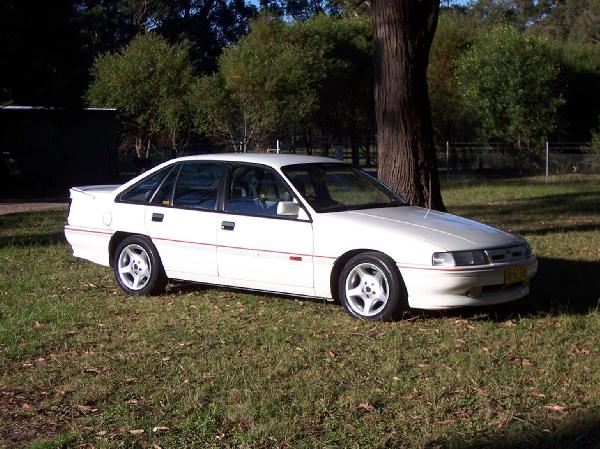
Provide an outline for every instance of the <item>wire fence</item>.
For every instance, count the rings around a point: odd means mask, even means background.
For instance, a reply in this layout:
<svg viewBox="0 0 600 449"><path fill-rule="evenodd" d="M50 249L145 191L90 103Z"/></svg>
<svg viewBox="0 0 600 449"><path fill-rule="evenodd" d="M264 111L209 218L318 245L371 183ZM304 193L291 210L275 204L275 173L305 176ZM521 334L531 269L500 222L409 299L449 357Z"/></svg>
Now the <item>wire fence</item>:
<svg viewBox="0 0 600 449"><path fill-rule="evenodd" d="M520 175L562 175L574 173L587 174L600 174L600 154L589 154L590 142L547 142L538 148L519 150L514 146L501 143L461 142L445 142L437 147L436 153L440 174L449 176L475 174ZM373 142L335 142L307 151L304 147L296 148L292 151L284 147L282 151L288 153L305 154L332 157L367 168L377 168L377 145Z"/></svg>
<svg viewBox="0 0 600 449"><path fill-rule="evenodd" d="M496 143L487 144L477 143L458 143L446 142L445 146L438 149L437 155L439 170L450 176L454 174L483 173L545 175L547 177L554 175L562 175L574 173L587 174L600 174L600 154L587 153L591 150L588 142L546 142L544 146L538 149L518 150L513 146Z"/></svg>
<svg viewBox="0 0 600 449"><path fill-rule="evenodd" d="M510 176L543 175L547 176L573 174L600 174L600 153L590 153L591 144L587 142L547 142L537 148L518 150L516 146L503 143L457 142L445 142L437 145L436 154L440 176L448 178L465 175L484 176ZM292 147L285 142L275 141L268 152L277 152L332 157L371 170L377 170L377 146L375 140L363 141L323 141L311 148L300 146ZM201 149L191 149L184 154L194 154L223 151L223 148L212 148L208 151L205 147ZM154 164L158 161L147 161Z"/></svg>

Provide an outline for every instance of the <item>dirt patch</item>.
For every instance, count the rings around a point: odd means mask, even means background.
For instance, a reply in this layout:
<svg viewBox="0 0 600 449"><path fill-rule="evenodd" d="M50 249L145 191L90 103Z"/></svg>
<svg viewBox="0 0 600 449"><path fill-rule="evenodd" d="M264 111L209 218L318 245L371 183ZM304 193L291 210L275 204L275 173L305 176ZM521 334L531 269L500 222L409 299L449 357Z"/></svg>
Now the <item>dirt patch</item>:
<svg viewBox="0 0 600 449"><path fill-rule="evenodd" d="M0 202L0 215L28 212L50 210L59 210L66 209L68 205L66 202L30 202L22 203Z"/></svg>
<svg viewBox="0 0 600 449"><path fill-rule="evenodd" d="M14 391L0 390L0 421L3 425L0 428L0 444L7 448L15 448L37 440L47 439L60 434L63 430L63 427L48 420L46 416L36 411L33 401L22 392Z"/></svg>

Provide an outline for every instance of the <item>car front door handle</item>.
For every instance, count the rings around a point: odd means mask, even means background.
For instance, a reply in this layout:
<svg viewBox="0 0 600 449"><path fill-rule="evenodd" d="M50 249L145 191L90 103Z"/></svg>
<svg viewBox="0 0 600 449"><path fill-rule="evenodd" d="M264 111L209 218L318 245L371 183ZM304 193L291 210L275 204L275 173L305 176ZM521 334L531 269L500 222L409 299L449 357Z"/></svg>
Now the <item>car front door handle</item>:
<svg viewBox="0 0 600 449"><path fill-rule="evenodd" d="M233 231L235 227L235 223L234 222L224 221L221 224L221 229L224 230Z"/></svg>
<svg viewBox="0 0 600 449"><path fill-rule="evenodd" d="M152 221L155 222L162 222L164 218L164 214L158 213L153 213L152 216Z"/></svg>

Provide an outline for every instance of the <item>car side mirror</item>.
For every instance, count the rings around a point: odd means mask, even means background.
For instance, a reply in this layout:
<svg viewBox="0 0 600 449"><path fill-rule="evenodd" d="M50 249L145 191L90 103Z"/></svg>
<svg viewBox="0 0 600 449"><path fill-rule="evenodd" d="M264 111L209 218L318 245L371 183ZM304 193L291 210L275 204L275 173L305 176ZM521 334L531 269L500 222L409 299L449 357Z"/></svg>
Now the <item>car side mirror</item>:
<svg viewBox="0 0 600 449"><path fill-rule="evenodd" d="M298 204L292 201L280 201L277 206L277 215L294 217L298 217L300 210L300 208Z"/></svg>

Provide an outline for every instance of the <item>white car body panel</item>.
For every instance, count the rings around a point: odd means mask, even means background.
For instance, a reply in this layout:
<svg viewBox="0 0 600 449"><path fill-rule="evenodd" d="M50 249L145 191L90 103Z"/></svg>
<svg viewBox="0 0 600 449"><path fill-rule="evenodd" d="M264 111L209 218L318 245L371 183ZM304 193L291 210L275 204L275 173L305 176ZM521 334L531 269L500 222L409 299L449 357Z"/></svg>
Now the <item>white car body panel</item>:
<svg viewBox="0 0 600 449"><path fill-rule="evenodd" d="M407 290L409 305L416 308L437 309L501 303L524 297L529 292L527 282L503 289L505 268L516 264L524 266L529 280L537 270L537 262L534 256L513 262L464 267L432 267L432 254L436 252L499 248L525 244L523 239L490 226L449 214L408 206L323 213L315 212L290 182L290 189L302 199L303 215L310 220L261 217L215 211L201 211L169 207L115 202L118 195L143 178L169 164L181 161L233 161L259 164L271 167L287 180L281 168L286 165L323 162L338 163L332 159L290 155L262 154L226 154L187 157L167 162L122 185L77 187L71 189L71 205L65 233L75 256L108 266L111 239L116 233L149 235L157 249L169 278L315 297L332 298L332 270L337 260L349 252L362 250L379 251L391 257L397 265ZM472 288L488 288L477 297L468 296ZM220 229L223 222L235 222L234 230ZM163 222L152 222L152 214L163 214Z"/></svg>
<svg viewBox="0 0 600 449"><path fill-rule="evenodd" d="M76 187L71 189L71 203L69 211L69 217L74 217L65 228L65 235L73 250L74 256L89 260L105 266L109 266L108 251L108 246L113 233L112 229L105 224L104 216L111 213L114 198L113 193L119 186L115 185L106 185L102 186L96 186Z"/></svg>
<svg viewBox="0 0 600 449"><path fill-rule="evenodd" d="M314 295L313 280L313 237L312 224L306 221L237 215L223 213L218 215L218 223L227 222L235 223L234 231L224 230L219 226L217 233L217 261L219 276L225 279L240 281L257 282L270 287L266 290L284 291L280 289L291 287L296 292L308 295Z"/></svg>
<svg viewBox="0 0 600 449"><path fill-rule="evenodd" d="M214 278L218 277L217 264L216 233L217 225L217 213L206 213L193 210L147 206L144 218L146 235L150 236L160 255L167 277L177 277L171 274L176 273L180 276L195 275L208 276ZM162 222L152 222L152 214L162 214L164 217Z"/></svg>

